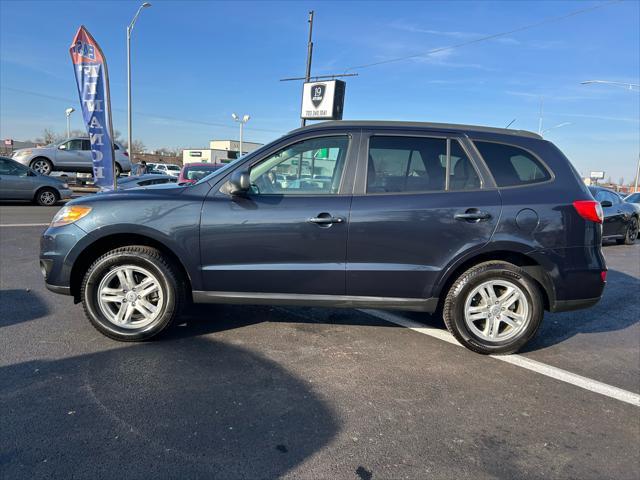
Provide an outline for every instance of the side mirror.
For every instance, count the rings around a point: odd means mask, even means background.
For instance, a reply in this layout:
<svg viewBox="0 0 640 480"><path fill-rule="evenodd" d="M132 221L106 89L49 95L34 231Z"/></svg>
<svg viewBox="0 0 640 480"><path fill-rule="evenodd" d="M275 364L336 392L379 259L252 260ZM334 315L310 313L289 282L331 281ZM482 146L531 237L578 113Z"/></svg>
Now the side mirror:
<svg viewBox="0 0 640 480"><path fill-rule="evenodd" d="M249 191L251 184L250 176L248 171L235 171L231 176L228 182L227 192L231 195L241 195Z"/></svg>
<svg viewBox="0 0 640 480"><path fill-rule="evenodd" d="M604 200L601 202L601 206L605 208L612 207L613 205L611 201L607 200Z"/></svg>
<svg viewBox="0 0 640 480"><path fill-rule="evenodd" d="M66 150L67 147L66 144L62 144L58 146L58 149L62 150Z"/></svg>

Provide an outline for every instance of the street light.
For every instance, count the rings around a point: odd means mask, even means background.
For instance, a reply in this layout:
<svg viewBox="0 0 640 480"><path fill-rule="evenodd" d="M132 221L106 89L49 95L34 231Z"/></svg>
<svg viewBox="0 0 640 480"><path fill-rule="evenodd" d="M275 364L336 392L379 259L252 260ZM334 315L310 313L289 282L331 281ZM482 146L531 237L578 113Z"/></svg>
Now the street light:
<svg viewBox="0 0 640 480"><path fill-rule="evenodd" d="M232 113L232 117L234 121L238 122L240 125L239 148L239 157L241 157L243 153L243 128L244 124L248 122L250 118L250 116L246 114L241 118L235 113Z"/></svg>
<svg viewBox="0 0 640 480"><path fill-rule="evenodd" d="M626 88L630 91L637 91L633 89L639 89L640 85L631 83L610 81L606 80L588 80L588 81L579 82L584 85L591 84L604 84L616 86L621 86ZM634 183L634 192L638 192L638 185L640 177L640 154L638 157L638 163L636 169L636 173Z"/></svg>
<svg viewBox="0 0 640 480"><path fill-rule="evenodd" d="M70 118L71 114L76 110L72 107L70 107L65 110L65 111L67 127L67 139L71 138L70 137Z"/></svg>
<svg viewBox="0 0 640 480"><path fill-rule="evenodd" d="M138 9L130 24L127 27L127 74L128 96L128 152L131 159L133 160L132 153L132 106L131 83L131 32L132 32L138 17L143 8L151 7L151 3L145 1Z"/></svg>

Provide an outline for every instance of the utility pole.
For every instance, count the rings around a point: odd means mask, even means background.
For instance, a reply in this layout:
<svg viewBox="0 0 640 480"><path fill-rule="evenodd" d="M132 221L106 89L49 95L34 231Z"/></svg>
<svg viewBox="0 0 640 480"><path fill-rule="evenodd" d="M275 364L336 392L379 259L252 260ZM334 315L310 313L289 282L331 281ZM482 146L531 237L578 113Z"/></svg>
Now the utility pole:
<svg viewBox="0 0 640 480"><path fill-rule="evenodd" d="M309 22L309 33L307 51L306 72L305 79L305 83L309 82L311 77L311 69L313 49L312 35L313 27L314 12L313 10L309 12L308 24ZM301 125L303 128L306 124L306 119L301 119Z"/></svg>
<svg viewBox="0 0 640 480"><path fill-rule="evenodd" d="M634 192L638 192L638 186L640 174L640 153L638 156L638 161L635 178L634 185Z"/></svg>

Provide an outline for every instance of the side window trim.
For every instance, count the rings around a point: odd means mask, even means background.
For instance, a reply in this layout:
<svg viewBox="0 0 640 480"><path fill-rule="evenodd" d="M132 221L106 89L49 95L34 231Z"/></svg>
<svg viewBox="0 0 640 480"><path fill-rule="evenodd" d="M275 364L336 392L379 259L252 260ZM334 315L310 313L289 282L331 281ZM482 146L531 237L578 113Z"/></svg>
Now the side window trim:
<svg viewBox="0 0 640 480"><path fill-rule="evenodd" d="M378 130L362 131L362 137L356 177L354 184L354 194L361 195L415 195L469 191L477 191L489 188L496 188L492 178L487 182L486 177L488 169L479 167L478 163L481 158L477 152L471 153L468 143L468 137L444 132L402 132ZM446 151L445 190L440 190L413 192L367 192L366 180L368 172L368 158L371 138L378 136L391 137L442 139L446 140ZM480 187L476 189L464 190L450 190L451 141L457 141L461 149L466 155L480 182Z"/></svg>
<svg viewBox="0 0 640 480"><path fill-rule="evenodd" d="M497 188L502 189L520 188L533 187L547 184L553 182L556 177L554 172L544 160L538 155L527 147L505 141L492 140L477 138L468 138L469 142L473 147L479 158L485 165L489 173L493 176L489 167L474 142L480 142L491 143L508 146L522 150L531 156L542 165L549 177L547 180L540 182L527 183L518 185L499 186L494 177L494 181Z"/></svg>

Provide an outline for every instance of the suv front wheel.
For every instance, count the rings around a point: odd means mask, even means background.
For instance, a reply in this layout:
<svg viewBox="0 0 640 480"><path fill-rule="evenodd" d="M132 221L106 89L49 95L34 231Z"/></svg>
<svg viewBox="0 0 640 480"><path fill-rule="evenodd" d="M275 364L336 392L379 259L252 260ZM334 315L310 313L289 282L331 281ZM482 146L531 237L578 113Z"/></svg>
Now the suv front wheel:
<svg viewBox="0 0 640 480"><path fill-rule="evenodd" d="M507 354L516 352L534 336L542 321L544 309L543 299L537 284L522 269L510 263L501 261L489 261L475 266L463 273L451 287L445 299L443 310L443 318L448 329L460 343L473 351L484 354Z"/></svg>
<svg viewBox="0 0 640 480"><path fill-rule="evenodd" d="M178 314L180 308L184 303L185 296L177 269L159 250L145 246L128 246L115 249L99 257L88 270L82 282L81 297L86 315L96 329L111 338L122 341L139 341L149 339L168 327Z"/></svg>

